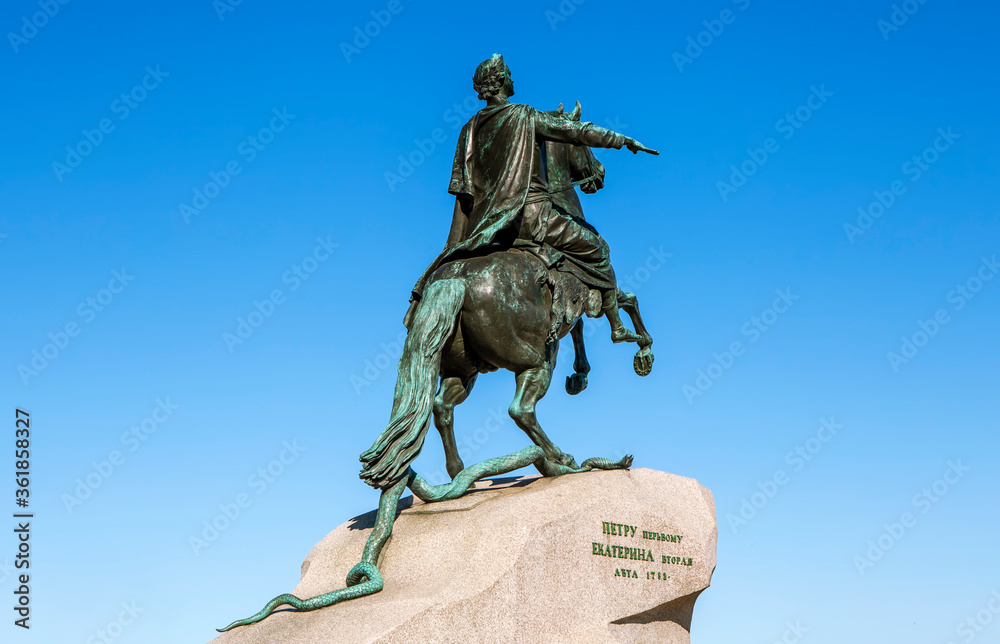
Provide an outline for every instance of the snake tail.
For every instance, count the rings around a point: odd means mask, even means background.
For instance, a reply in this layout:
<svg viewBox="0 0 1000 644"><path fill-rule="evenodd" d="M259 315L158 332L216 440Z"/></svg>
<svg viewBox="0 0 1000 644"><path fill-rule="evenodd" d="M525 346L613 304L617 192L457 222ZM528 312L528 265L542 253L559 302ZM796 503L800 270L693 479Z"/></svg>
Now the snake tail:
<svg viewBox="0 0 1000 644"><path fill-rule="evenodd" d="M282 594L269 601L259 612L248 618L236 621L217 631L226 632L237 627L256 623L261 621L270 615L278 607L286 604L301 612L311 611L330 606L343 601L377 593L383 588L383 579L378 569L370 564L363 562L354 567L348 575L348 579L364 579L366 580L350 587L336 590L308 599L301 599L291 594Z"/></svg>
<svg viewBox="0 0 1000 644"><path fill-rule="evenodd" d="M346 579L347 588L339 589L308 599L301 599L291 594L282 594L268 602L261 611L248 618L235 621L218 632L225 632L240 626L254 624L266 618L278 607L286 604L301 612L323 608L343 601L377 593L383 589L383 578L377 567L377 561L383 547L391 534L399 499L406 486L407 478L402 478L381 494L375 526L367 541L361 562L353 567L349 572ZM407 475L413 471L408 468Z"/></svg>

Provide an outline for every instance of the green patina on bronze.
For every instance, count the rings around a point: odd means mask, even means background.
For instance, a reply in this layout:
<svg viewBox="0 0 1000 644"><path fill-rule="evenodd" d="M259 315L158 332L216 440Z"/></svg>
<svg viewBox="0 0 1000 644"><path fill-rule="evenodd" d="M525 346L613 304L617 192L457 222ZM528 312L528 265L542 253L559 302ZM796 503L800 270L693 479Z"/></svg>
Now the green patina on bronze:
<svg viewBox="0 0 1000 644"><path fill-rule="evenodd" d="M261 621L282 604L305 612L381 591L384 583L377 564L398 512L398 502L406 487L426 503L458 498L480 479L534 465L543 476L556 476L598 469L626 469L632 465L631 455L616 461L594 457L579 464L550 440L537 421L534 408L550 386L560 339L571 334L575 348L574 373L565 383L567 393L578 394L586 388L589 367L583 344L583 315L607 317L614 342L635 342L639 347L632 366L640 377L649 374L653 364L652 339L642 322L635 296L618 289L606 242L584 218L575 187L590 193L604 187L604 169L589 148L601 147L659 154L631 138L580 120L581 110L544 112L508 102L514 92L511 74L502 57L497 54L477 67L472 86L487 104L460 132L449 191L457 197L446 247L417 281L404 323L409 330L401 356L389 423L362 457L361 480L382 491L376 521L359 562L347 575L346 587L305 600L286 593L275 598L254 616L232 623L220 632ZM478 374L502 369L515 373L516 391L508 413L535 444L518 452L465 467L455 441L452 410L469 396ZM432 487L410 468L422 447L432 420L442 437L451 483ZM627 312L636 330L625 328L618 310Z"/></svg>

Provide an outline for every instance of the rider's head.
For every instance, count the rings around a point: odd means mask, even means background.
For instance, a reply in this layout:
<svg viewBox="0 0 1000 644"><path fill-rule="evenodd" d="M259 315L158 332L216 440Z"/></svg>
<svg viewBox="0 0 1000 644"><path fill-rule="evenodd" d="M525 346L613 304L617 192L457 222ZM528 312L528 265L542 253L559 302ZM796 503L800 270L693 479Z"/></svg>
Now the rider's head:
<svg viewBox="0 0 1000 644"><path fill-rule="evenodd" d="M510 71L500 54L494 53L491 58L483 62L477 67L473 79L473 88L478 94L479 99L489 101L493 96L502 95L508 98L514 95L514 88Z"/></svg>

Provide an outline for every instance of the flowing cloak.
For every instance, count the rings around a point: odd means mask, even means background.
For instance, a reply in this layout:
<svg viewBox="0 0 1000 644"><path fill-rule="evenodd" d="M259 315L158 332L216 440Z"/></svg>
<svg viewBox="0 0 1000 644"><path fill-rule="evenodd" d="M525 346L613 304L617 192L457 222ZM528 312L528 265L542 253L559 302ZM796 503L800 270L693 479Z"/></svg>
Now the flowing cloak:
<svg viewBox="0 0 1000 644"><path fill-rule="evenodd" d="M485 106L462 128L456 148L449 192L459 198L466 197L472 202L463 240L447 247L429 266L413 289L415 298L419 298L427 279L443 263L455 258L484 254L500 248L509 248L513 237L504 240L504 233L509 233L523 209L533 178L538 181L536 139L593 147L621 149L626 140L624 136L588 122L577 122L536 110L528 105L507 103L503 106Z"/></svg>

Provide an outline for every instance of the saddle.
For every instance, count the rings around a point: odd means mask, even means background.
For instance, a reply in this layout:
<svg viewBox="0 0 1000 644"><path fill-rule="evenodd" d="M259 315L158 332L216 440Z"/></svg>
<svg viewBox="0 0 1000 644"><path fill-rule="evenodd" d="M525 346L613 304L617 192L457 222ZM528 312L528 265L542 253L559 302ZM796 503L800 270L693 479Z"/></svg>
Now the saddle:
<svg viewBox="0 0 1000 644"><path fill-rule="evenodd" d="M557 342L582 315L594 318L601 316L602 293L595 289L591 289L570 272L560 269L564 255L547 244L539 244L518 240L508 252L522 252L536 259L539 263L539 270L536 276L536 283L547 287L551 293L550 324L547 342Z"/></svg>

